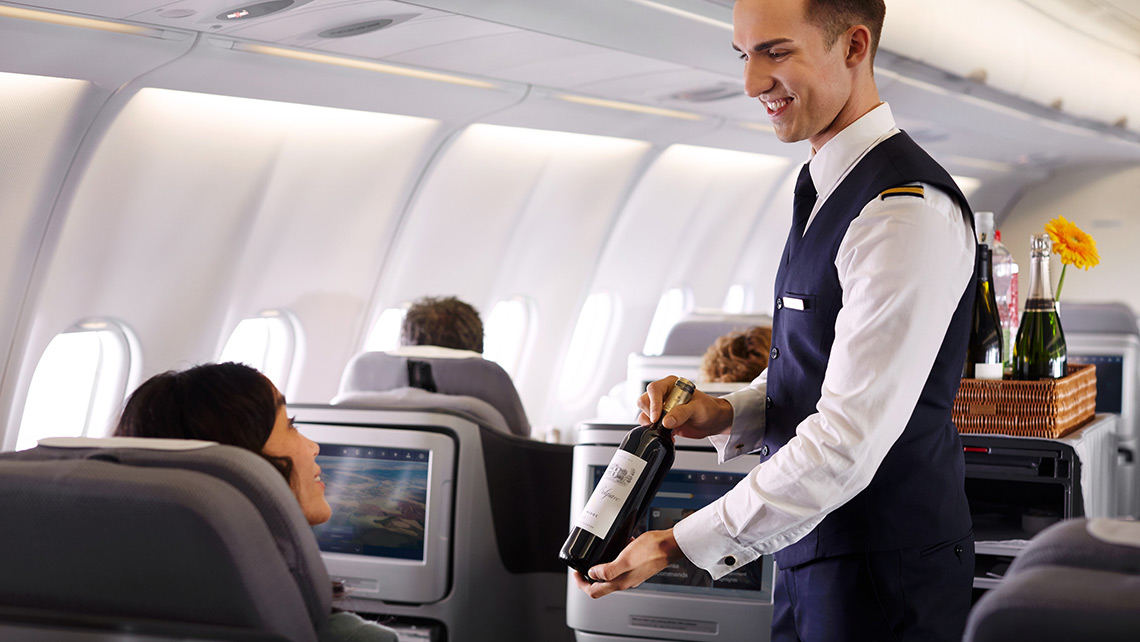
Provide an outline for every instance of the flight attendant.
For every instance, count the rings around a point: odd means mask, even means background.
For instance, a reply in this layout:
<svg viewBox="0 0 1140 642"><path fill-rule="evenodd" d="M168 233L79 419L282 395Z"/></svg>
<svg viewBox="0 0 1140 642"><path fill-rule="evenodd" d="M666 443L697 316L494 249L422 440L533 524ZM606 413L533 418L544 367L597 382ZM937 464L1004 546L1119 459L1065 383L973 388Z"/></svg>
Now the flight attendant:
<svg viewBox="0 0 1140 642"><path fill-rule="evenodd" d="M682 555L718 578L768 553L778 562L772 640L960 640L970 605L973 564L972 526L964 490L964 455L950 416L967 344L975 243L969 206L950 176L895 125L889 106L880 101L872 69L885 11L883 0L736 0L733 45L743 60L746 94L759 100L782 142L810 140L812 151L797 180L793 222L776 277L772 345L768 369L748 388L718 400L701 393L666 416L665 425L685 437L710 437L724 461L745 453L758 453L763 462L721 499L664 531L651 531L634 540L614 562L590 569L595 585L578 578L581 588L593 597L636 586ZM673 377L652 383L640 402L643 424L657 416Z"/></svg>

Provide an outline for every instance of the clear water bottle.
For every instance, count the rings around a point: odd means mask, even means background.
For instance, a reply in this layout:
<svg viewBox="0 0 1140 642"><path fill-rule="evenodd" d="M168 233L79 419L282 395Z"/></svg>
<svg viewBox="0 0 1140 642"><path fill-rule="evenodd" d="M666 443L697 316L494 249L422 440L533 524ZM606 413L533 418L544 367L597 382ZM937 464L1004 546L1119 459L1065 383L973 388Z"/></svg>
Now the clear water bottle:
<svg viewBox="0 0 1140 642"><path fill-rule="evenodd" d="M996 229L992 246L992 261L994 293L999 312L1002 329L1004 350L1004 366L1007 373L1012 370L1012 339L1017 336L1020 317L1018 305L1019 293L1018 275L1019 267L1006 247L1001 241L1001 231Z"/></svg>

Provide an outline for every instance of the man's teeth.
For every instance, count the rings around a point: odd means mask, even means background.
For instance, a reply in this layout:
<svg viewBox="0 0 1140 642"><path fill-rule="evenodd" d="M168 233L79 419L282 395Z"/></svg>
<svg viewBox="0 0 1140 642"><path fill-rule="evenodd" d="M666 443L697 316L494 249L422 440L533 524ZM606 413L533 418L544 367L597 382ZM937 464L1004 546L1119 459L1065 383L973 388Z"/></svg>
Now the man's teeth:
<svg viewBox="0 0 1140 642"><path fill-rule="evenodd" d="M771 102L765 101L765 104L770 111L776 111L785 106L791 102L791 98L786 98L780 100Z"/></svg>

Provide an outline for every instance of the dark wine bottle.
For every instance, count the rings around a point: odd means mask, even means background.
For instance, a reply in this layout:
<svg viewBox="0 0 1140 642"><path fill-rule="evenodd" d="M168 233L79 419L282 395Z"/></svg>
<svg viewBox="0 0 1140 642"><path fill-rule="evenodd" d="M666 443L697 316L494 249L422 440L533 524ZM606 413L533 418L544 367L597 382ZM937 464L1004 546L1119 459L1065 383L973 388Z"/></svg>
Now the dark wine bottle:
<svg viewBox="0 0 1140 642"><path fill-rule="evenodd" d="M675 407L688 402L695 390L693 383L680 377L664 401L661 414L655 422L633 429L625 437L579 516L559 554L560 559L591 581L587 571L595 565L612 561L628 543L635 527L644 520L648 509L675 457L674 437L672 431L663 427L662 422L667 413Z"/></svg>
<svg viewBox="0 0 1140 642"><path fill-rule="evenodd" d="M1014 347L1013 377L1020 380L1033 380L1065 377L1067 373L1067 348L1052 293L1049 269L1050 249L1049 235L1041 234L1031 236L1031 264L1029 292Z"/></svg>
<svg viewBox="0 0 1140 642"><path fill-rule="evenodd" d="M991 250L985 243L978 243L976 253L975 298L973 316L963 377L981 379L1001 379L1003 375L1003 345L1002 328L993 285Z"/></svg>

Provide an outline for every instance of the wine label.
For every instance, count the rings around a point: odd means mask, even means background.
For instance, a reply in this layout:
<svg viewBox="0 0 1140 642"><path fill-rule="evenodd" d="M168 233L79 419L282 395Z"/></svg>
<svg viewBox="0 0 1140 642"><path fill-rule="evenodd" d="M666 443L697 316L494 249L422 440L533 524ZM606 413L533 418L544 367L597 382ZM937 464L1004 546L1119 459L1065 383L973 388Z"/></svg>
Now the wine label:
<svg viewBox="0 0 1140 642"><path fill-rule="evenodd" d="M629 497L634 486L644 470L646 462L640 458L623 450L618 450L612 459L574 526L603 539L608 535L622 507Z"/></svg>
<svg viewBox="0 0 1140 642"><path fill-rule="evenodd" d="M974 379L980 379L999 380L1003 378L1003 363L975 363Z"/></svg>

